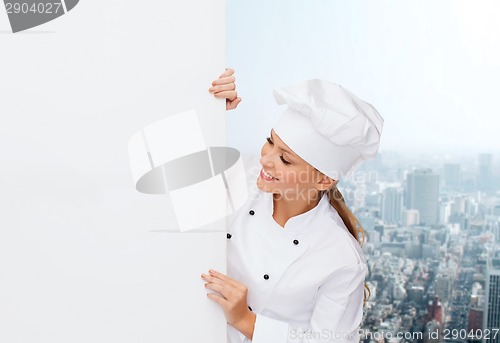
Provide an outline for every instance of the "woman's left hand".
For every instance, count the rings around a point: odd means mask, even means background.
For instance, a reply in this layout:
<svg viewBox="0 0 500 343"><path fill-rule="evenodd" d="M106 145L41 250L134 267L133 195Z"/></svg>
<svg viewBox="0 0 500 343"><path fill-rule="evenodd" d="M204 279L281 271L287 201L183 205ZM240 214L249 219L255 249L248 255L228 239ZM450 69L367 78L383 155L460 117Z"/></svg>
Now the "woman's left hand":
<svg viewBox="0 0 500 343"><path fill-rule="evenodd" d="M253 312L249 310L247 303L247 287L241 283L223 274L213 270L209 270L209 275L202 274L201 278L206 281L205 287L218 293L208 293L207 296L221 306L223 310L228 323L251 339L253 335L253 328L256 316Z"/></svg>

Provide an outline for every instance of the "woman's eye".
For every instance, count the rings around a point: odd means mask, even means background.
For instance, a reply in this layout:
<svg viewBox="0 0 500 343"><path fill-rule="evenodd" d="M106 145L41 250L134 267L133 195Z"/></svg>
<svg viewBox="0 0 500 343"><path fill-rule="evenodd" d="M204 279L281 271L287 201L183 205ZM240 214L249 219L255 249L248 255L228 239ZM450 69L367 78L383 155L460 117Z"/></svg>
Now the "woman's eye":
<svg viewBox="0 0 500 343"><path fill-rule="evenodd" d="M291 164L291 163L284 159L282 154L281 156L280 154L280 158L283 163L287 165ZM268 137L266 138L269 144L274 145L274 144L270 137Z"/></svg>
<svg viewBox="0 0 500 343"><path fill-rule="evenodd" d="M291 163L287 161L283 158L283 155L280 155L280 159L281 159L283 163L287 165Z"/></svg>

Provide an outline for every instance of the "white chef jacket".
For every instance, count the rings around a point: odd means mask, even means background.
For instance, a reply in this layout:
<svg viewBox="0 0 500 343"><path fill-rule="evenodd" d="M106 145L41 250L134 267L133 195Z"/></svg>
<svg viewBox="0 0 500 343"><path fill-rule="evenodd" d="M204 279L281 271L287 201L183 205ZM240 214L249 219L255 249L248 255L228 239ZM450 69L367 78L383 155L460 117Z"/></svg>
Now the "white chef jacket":
<svg viewBox="0 0 500 343"><path fill-rule="evenodd" d="M227 252L228 266L227 275L248 287L247 303L256 316L252 343L359 342L358 329L362 319L363 307L364 280L368 270L363 252L359 244L349 232L336 210L331 206L326 193L313 209L289 219L283 229L273 218L273 198L272 193L263 192L257 188L254 177L249 190L249 198L243 207L228 219ZM228 343L251 342L243 334L228 325Z"/></svg>

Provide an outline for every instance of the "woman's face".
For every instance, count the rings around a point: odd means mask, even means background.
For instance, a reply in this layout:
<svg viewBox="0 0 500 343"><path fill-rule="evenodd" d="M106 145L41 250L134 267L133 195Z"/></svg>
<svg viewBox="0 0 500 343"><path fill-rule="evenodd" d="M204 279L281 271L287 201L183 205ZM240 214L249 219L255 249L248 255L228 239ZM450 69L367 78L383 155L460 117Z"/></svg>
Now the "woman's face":
<svg viewBox="0 0 500 343"><path fill-rule="evenodd" d="M293 152L279 137L272 129L271 134L262 148L260 162L262 166L257 182L257 187L263 191L279 194L289 200L300 199L306 200L318 195L318 191L328 189L334 181L317 170Z"/></svg>

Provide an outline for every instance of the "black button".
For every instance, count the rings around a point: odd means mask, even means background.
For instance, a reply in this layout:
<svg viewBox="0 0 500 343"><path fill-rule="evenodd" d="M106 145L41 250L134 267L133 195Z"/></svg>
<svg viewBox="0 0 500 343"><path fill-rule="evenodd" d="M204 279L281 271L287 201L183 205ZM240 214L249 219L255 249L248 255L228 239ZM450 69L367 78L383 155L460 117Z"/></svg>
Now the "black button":
<svg viewBox="0 0 500 343"><path fill-rule="evenodd" d="M269 275L268 274L264 274L264 276L263 276L265 280L268 280L269 279Z"/></svg>
<svg viewBox="0 0 500 343"><path fill-rule="evenodd" d="M297 244L298 246L299 242L298 240L294 240L293 242L296 246Z"/></svg>
<svg viewBox="0 0 500 343"><path fill-rule="evenodd" d="M230 239L232 236L230 233L227 233L227 239Z"/></svg>
<svg viewBox="0 0 500 343"><path fill-rule="evenodd" d="M254 215L255 214L254 210L250 210L249 213L250 215Z"/></svg>
<svg viewBox="0 0 500 343"><path fill-rule="evenodd" d="M252 310L252 309L249 305L248 308L251 312Z"/></svg>

